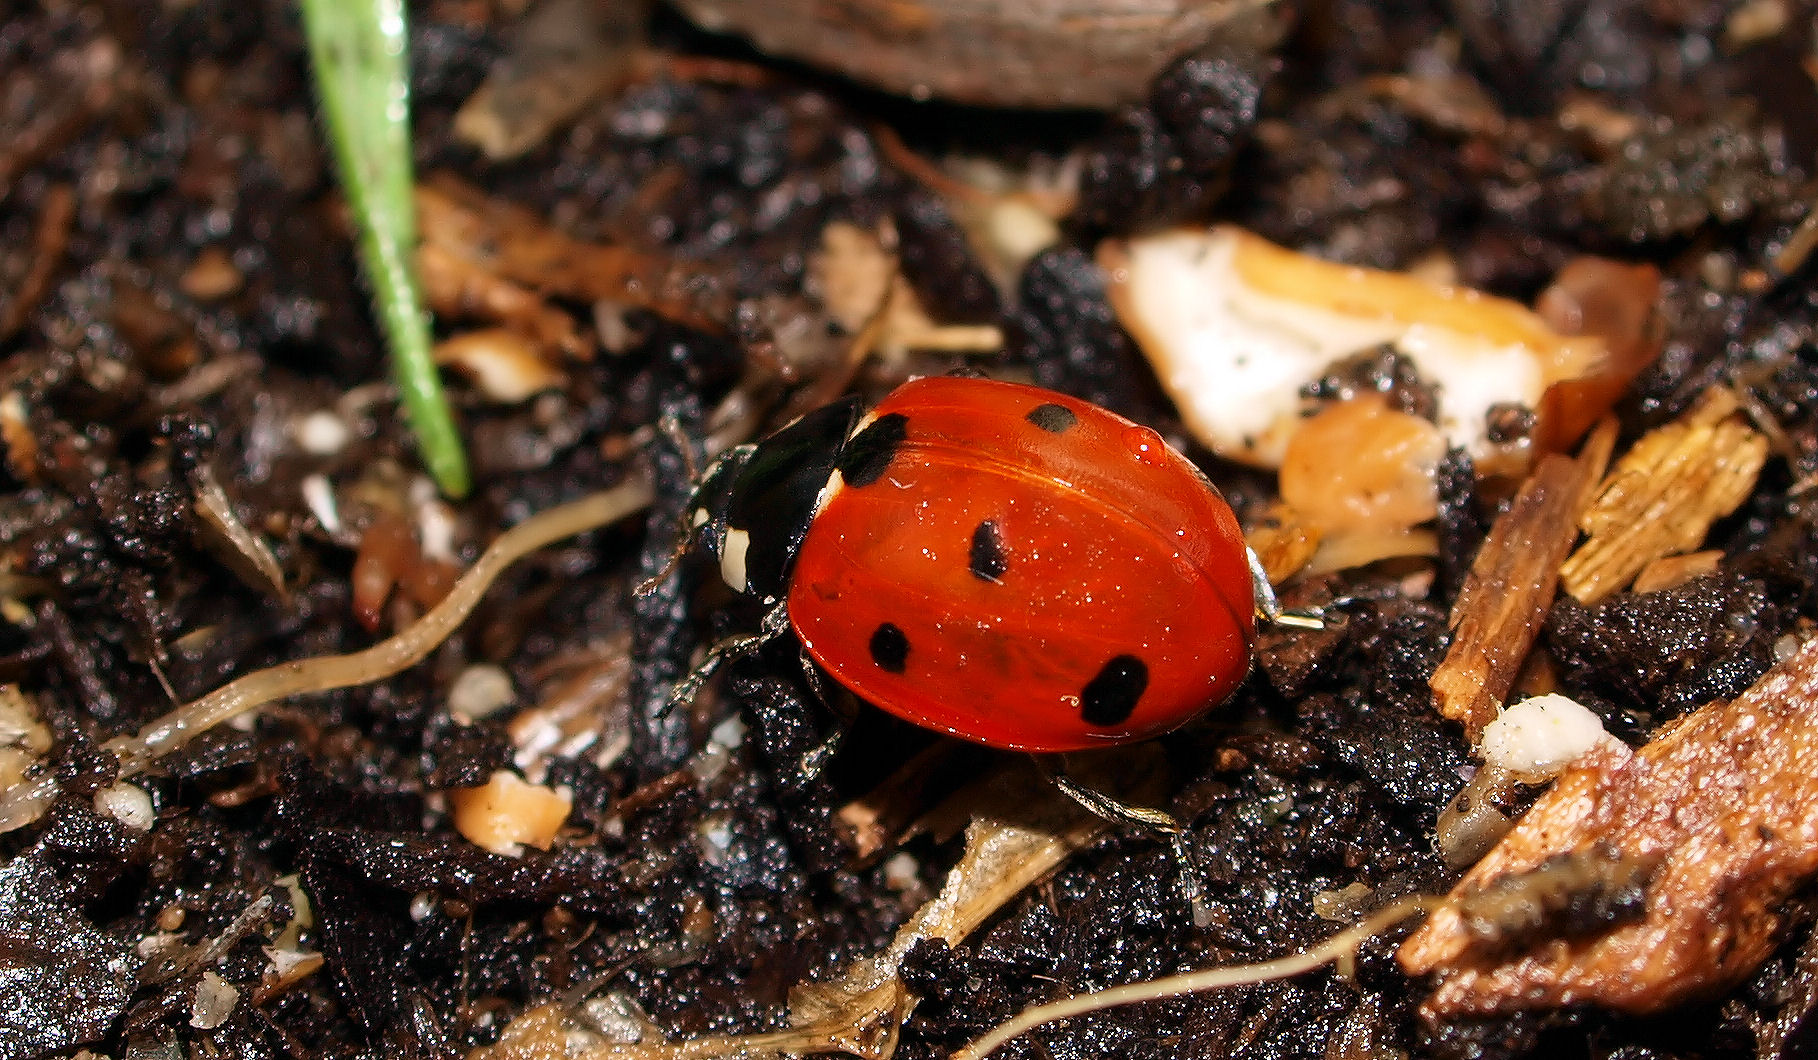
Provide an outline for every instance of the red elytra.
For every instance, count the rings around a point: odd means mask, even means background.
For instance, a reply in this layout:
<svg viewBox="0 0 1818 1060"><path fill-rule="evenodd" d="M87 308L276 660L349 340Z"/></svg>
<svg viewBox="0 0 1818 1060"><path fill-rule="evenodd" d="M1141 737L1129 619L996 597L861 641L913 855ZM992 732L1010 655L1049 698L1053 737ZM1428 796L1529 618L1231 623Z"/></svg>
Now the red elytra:
<svg viewBox="0 0 1818 1060"><path fill-rule="evenodd" d="M1151 430L1099 407L1035 387L973 378L941 377L911 381L885 397L808 476L813 491L804 534L781 543L791 521L750 518L777 489L744 482L744 524L721 517L722 566L737 589L750 590L746 553L766 547L787 553L775 563L791 624L808 652L831 676L873 705L921 726L994 747L1046 752L1074 750L1140 740L1172 730L1227 697L1247 675L1255 629L1252 577L1234 513L1202 473ZM775 475L781 454L804 452L802 433L785 428L769 461L762 442L734 480Z"/></svg>

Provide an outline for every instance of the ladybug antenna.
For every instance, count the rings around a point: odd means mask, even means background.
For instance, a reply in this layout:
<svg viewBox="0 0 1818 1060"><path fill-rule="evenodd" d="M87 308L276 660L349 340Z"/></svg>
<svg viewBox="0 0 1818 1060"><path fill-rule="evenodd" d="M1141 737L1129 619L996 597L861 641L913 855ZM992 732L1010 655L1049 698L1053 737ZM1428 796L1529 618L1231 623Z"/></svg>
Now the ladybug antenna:
<svg viewBox="0 0 1818 1060"><path fill-rule="evenodd" d="M1127 804L1101 791L1084 786L1060 771L1051 770L1041 756L1031 756L1037 768L1058 790L1090 813L1113 823L1131 826L1161 836L1169 842L1178 867L1181 889L1191 908L1195 926L1204 927L1210 923L1210 914L1205 905L1200 872L1190 846L1190 834L1177 818L1162 809Z"/></svg>
<svg viewBox="0 0 1818 1060"><path fill-rule="evenodd" d="M659 418L657 426L679 453L684 461L688 478L693 481L700 481L699 466L696 454L697 445L695 439L688 434L678 417L672 414L665 414Z"/></svg>
<svg viewBox="0 0 1818 1060"><path fill-rule="evenodd" d="M675 544L664 565L653 575L639 582L634 588L634 595L641 597L650 595L674 573L691 548L692 528L689 522L696 508L696 501L703 481L696 456L696 444L683 427L679 418L672 414L664 414L655 425L680 456L684 464L687 479L695 484L678 522Z"/></svg>

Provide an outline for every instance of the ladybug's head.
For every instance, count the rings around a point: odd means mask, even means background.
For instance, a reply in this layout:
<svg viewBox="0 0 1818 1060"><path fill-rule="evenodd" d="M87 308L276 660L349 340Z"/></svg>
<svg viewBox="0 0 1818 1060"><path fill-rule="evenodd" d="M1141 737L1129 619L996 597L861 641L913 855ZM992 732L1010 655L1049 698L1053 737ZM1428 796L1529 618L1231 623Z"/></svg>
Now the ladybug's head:
<svg viewBox="0 0 1818 1060"><path fill-rule="evenodd" d="M700 546L717 560L724 580L735 591L752 595L770 603L785 596L790 569L861 410L859 400L850 397L804 415L761 441L728 452L708 470L697 489L691 521Z"/></svg>

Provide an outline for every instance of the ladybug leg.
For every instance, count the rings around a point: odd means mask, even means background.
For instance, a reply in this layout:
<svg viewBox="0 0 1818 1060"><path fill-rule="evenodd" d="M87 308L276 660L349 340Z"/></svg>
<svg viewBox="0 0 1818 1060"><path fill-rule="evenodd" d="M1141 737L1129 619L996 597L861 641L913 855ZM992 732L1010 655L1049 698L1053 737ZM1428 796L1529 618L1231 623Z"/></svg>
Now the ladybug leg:
<svg viewBox="0 0 1818 1060"><path fill-rule="evenodd" d="M1265 568L1260 558L1253 549L1246 546L1245 552L1252 581L1254 605L1257 614L1261 619L1271 622L1278 621L1282 613L1279 603Z"/></svg>
<svg viewBox="0 0 1818 1060"><path fill-rule="evenodd" d="M843 727L836 727L832 732L802 755L799 763L804 775L810 777L818 777L834 761L843 742L847 729Z"/></svg>
<svg viewBox="0 0 1818 1060"><path fill-rule="evenodd" d="M732 635L714 644L700 663L684 678L675 685L670 696L671 708L684 707L691 703L708 680L726 662L755 653L772 640L788 632L790 628L786 603L779 603L763 617L757 632Z"/></svg>
<svg viewBox="0 0 1818 1060"><path fill-rule="evenodd" d="M1259 619L1278 626L1307 629L1324 629L1326 625L1326 608L1289 609L1281 607L1261 560L1253 550L1246 547L1245 551L1252 579L1255 612Z"/></svg>
<svg viewBox="0 0 1818 1060"><path fill-rule="evenodd" d="M1211 921L1205 905L1201 874L1192 853L1189 832L1174 816L1158 808L1131 805L1104 793L1080 784L1062 772L1050 769L1040 756L1031 756L1040 772L1063 794L1094 815L1113 823L1131 826L1161 836L1169 842L1178 868L1181 890L1191 909L1195 926L1204 926Z"/></svg>
<svg viewBox="0 0 1818 1060"><path fill-rule="evenodd" d="M824 739L804 753L801 759L801 767L805 775L818 776L836 757L848 730L845 725L837 726ZM845 716L845 712L833 708L834 701L827 693L827 686L821 671L809 654L804 650L797 654L804 681L812 697L823 707L831 711L837 716Z"/></svg>
<svg viewBox="0 0 1818 1060"><path fill-rule="evenodd" d="M670 578L689 551L691 535L685 525L679 529L674 546L663 567L650 577L638 583L633 589L634 595L641 597L650 595Z"/></svg>

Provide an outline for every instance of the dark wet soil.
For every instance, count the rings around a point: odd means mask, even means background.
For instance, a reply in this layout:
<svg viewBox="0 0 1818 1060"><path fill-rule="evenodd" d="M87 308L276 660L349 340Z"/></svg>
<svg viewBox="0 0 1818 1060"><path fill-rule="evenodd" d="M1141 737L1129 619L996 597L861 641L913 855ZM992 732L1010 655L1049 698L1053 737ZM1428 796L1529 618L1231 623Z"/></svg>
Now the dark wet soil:
<svg viewBox="0 0 1818 1060"><path fill-rule="evenodd" d="M1466 283L1527 300L1574 254L1597 253L1660 266L1668 345L1618 407L1626 438L1682 412L1711 383L1736 385L1780 427L1779 449L1750 500L1712 534L1720 571L1668 593L1554 607L1543 641L1561 684L1631 741L1709 698L1736 695L1773 662L1776 639L1818 615L1818 514L1808 489L1818 465L1818 295L1811 264L1780 257L1814 201L1813 11L1788 0L1779 32L1740 42L1727 4L1686 1L1307 3L1280 44L1191 57L1158 80L1148 103L1116 114L1014 115L895 100L792 66L742 81L661 62L518 161L489 163L451 137L452 116L507 45L507 23L482 4L417 4L412 32L419 162L578 237L691 264L729 315L713 333L646 310L548 298L600 341L553 392L503 405L458 380L452 394L477 476L472 497L441 508L427 498L383 381L384 362L321 143L293 5L200 0L11 8L0 28L0 400L16 403L0 473L0 672L36 705L63 794L43 819L0 842L0 1055L461 1056L527 1006L583 987L629 999L670 1036L773 1029L792 985L876 950L951 866L958 844L926 840L857 860L836 815L932 739L808 687L790 644L740 663L688 711L667 710L668 689L700 645L747 620L692 567L642 598L631 587L665 567L692 466L652 426L667 416L696 439L735 389L767 426L788 418L791 394L883 393L910 374L970 367L1024 376L1167 428L1178 421L1111 312L1090 251L1096 238L1215 217L1328 258L1399 269L1443 251ZM1426 681L1447 643L1446 609L1497 499L1448 464L1436 590L1416 599L1402 570L1331 578L1307 595L1356 597L1337 630L1266 637L1259 668L1231 704L1163 741L1209 914L1195 926L1167 843L1113 831L958 948L924 942L903 969L920 999L897 1056L938 1057L1028 1004L1139 978L1296 952L1342 926L1315 914L1315 896L1361 883L1386 898L1450 885L1430 836L1472 761L1460 731L1434 714ZM1817 976L1803 911L1780 954L1731 994L1662 1018L1579 1010L1432 1026L1385 940L1366 945L1353 978L1322 974L1080 1018L1008 1047L1018 1057L1788 1057L1810 1055ZM466 625L424 664L379 684L293 701L199 739L139 780L157 811L149 832L96 812L94 794L115 779L101 743L258 666L363 647L407 624L436 598L434 565L463 566L505 525L649 467L660 495L651 515L549 550L505 575ZM1010 343L1001 358L914 356L851 368L804 280L822 228L833 219L896 229L903 272L938 321L1001 323ZM1081 196L1064 238L1000 294L943 201L885 148L883 128L926 157L960 151L1008 160L1080 151ZM563 702L598 723L547 759L576 806L556 847L505 859L455 834L445 794L510 763L527 736L514 722ZM248 576L195 514L210 478L277 559L283 592ZM512 705L472 724L450 713L459 680L479 666L504 671ZM671 54L764 62L663 12L652 34ZM1244 518L1273 499L1269 479L1195 453ZM275 986L268 956L305 902L312 918L284 945L325 958L315 973ZM395 575L375 611L354 600L359 559ZM447 527L377 556L373 526ZM215 979L240 992L217 1026L197 1012ZM1634 130L1615 145L1584 130L1591 107ZM1419 71L1447 81L1426 93L1385 91L1384 78ZM993 753L956 749L959 772L993 769ZM844 733L825 770L814 751Z"/></svg>

